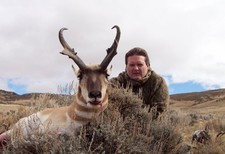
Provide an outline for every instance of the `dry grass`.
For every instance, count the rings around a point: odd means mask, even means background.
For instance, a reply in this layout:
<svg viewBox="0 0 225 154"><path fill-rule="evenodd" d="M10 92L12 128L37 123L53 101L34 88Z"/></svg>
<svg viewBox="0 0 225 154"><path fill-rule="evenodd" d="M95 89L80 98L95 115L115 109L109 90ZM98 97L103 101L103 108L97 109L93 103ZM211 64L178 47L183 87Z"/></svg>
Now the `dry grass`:
<svg viewBox="0 0 225 154"><path fill-rule="evenodd" d="M140 154L147 153L180 153L224 153L225 135L216 139L215 137L218 132L225 129L225 124L223 110L225 107L224 102L220 99L225 97L220 92L218 96L214 93L208 97L201 96L202 99L195 100L191 94L184 101L179 95L179 100L173 99L171 102L170 110L161 115L157 120L153 120L154 113L149 113L147 109L142 109L141 100L135 96L128 90L110 88L109 106L96 120L81 128L80 133L73 136L56 136L54 132L50 132L44 135L36 134L30 137L30 144L24 145L22 141L23 138L17 133L14 135L18 136L14 139L3 149L4 153L142 153ZM30 101L27 106L7 105L1 105L1 108L4 112L0 116L1 131L8 129L20 118L47 107L55 107L67 105L73 101L73 97L71 96L59 95L56 99L48 95L41 95L38 99L36 98ZM207 123L210 127L211 141L206 144L195 143L191 144L191 136L194 131L198 129L203 129ZM203 100L204 97L205 102L198 102ZM23 102L16 102L16 103L20 104Z"/></svg>

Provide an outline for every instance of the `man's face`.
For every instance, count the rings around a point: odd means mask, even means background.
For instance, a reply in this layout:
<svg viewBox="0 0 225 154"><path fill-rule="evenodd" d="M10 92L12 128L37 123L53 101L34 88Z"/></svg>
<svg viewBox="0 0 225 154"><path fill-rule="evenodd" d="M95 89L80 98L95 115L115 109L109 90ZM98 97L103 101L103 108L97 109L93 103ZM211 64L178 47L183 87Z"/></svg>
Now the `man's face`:
<svg viewBox="0 0 225 154"><path fill-rule="evenodd" d="M136 55L132 55L134 56L129 56L127 60L126 71L128 75L131 79L137 80L141 80L147 73L149 69L149 67L145 62L145 58L144 56Z"/></svg>

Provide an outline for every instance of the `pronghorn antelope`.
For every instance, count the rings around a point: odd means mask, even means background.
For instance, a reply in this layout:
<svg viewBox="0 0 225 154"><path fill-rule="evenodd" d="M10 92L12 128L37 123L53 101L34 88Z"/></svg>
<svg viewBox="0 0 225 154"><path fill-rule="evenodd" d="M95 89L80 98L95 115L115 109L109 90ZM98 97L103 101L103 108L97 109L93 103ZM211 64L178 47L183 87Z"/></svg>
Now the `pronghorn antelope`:
<svg viewBox="0 0 225 154"><path fill-rule="evenodd" d="M79 58L73 48L68 45L63 36L63 31L68 29L63 27L59 32L59 40L62 45L64 49L60 54L66 55L74 61L80 69L76 73L79 80L78 90L75 101L70 106L51 109L45 109L39 112L33 114L27 117L21 119L9 130L5 132L0 135L0 146L13 136L13 132L19 129L24 139L29 141L29 137L33 135L35 130L42 134L47 133L47 131L51 131L55 132L59 135L61 134L70 135L74 134L75 130L79 127L88 123L92 119L94 118L107 108L108 102L108 95L107 88L109 72L112 69L106 69L113 58L117 53L117 47L119 42L120 36L120 29L117 25L112 28L116 28L117 32L113 43L110 48L107 49L107 54L101 63L102 64L88 66Z"/></svg>
<svg viewBox="0 0 225 154"><path fill-rule="evenodd" d="M200 143L204 143L205 144L208 140L212 139L211 138L208 131L209 131L209 127L210 126L206 125L204 130L197 130L193 133L192 138L192 143L195 141Z"/></svg>

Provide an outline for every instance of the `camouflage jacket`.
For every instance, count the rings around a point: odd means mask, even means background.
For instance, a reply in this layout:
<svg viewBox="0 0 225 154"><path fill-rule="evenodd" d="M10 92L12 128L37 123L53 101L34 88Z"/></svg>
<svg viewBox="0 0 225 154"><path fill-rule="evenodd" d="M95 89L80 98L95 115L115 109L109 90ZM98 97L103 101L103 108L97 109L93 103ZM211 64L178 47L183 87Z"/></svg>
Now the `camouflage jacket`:
<svg viewBox="0 0 225 154"><path fill-rule="evenodd" d="M150 71L146 79L142 82L137 82L133 80L127 76L126 72L123 72L118 75L119 76L111 79L110 78L110 82L113 87L119 87L128 88L132 88L132 90L134 93L139 95L143 101L143 105L146 106L148 106L150 110L152 107L156 107L158 112L162 112L166 110L168 108L169 102L169 94L167 85L165 81L162 77L158 75L153 71Z"/></svg>

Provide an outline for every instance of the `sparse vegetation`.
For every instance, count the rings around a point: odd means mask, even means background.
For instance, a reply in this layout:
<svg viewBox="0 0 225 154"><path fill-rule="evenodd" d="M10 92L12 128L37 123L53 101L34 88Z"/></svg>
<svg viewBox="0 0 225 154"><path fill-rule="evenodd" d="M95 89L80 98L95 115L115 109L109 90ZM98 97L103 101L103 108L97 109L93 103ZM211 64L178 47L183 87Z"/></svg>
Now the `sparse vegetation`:
<svg viewBox="0 0 225 154"><path fill-rule="evenodd" d="M201 118L204 116L196 112L189 111L185 113L178 108L171 106L169 111L166 112L161 115L155 120L153 120L154 112L148 112L148 108L142 108L141 100L135 96L127 89L118 89L109 87L109 106L96 120L81 128L78 134L74 134L74 136L64 136L66 135L57 136L54 132L50 132L44 135L36 134L30 137L30 146L24 145L20 141L23 139L18 132L15 139L14 137L2 150L5 154L10 153L91 153L105 153L109 154L120 153L139 153L143 154L154 153L170 153L174 154L193 153L224 153L225 135L215 140L215 135L220 131L225 131L224 120L215 117L209 118ZM47 107L55 107L68 105L68 102L73 102L73 97L70 95L58 95L58 98L47 95L40 95L40 97L32 101L31 106L22 106L16 111L11 110L0 113L0 127L1 131L7 130L19 119L30 114ZM195 143L191 145L191 134L197 129L204 128L205 123L209 125L209 133L213 139L206 144ZM175 106L176 102L172 104Z"/></svg>

